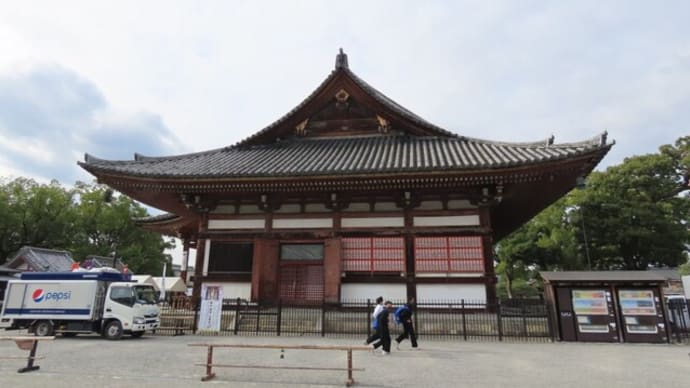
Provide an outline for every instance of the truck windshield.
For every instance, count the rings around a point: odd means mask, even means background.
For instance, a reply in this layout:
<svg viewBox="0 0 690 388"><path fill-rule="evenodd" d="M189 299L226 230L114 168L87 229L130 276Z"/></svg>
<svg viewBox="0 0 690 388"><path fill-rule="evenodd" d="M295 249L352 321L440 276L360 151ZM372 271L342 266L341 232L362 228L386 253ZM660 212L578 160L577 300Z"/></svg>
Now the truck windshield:
<svg viewBox="0 0 690 388"><path fill-rule="evenodd" d="M156 304L156 292L153 287L149 286L135 286L134 291L136 303L147 304Z"/></svg>

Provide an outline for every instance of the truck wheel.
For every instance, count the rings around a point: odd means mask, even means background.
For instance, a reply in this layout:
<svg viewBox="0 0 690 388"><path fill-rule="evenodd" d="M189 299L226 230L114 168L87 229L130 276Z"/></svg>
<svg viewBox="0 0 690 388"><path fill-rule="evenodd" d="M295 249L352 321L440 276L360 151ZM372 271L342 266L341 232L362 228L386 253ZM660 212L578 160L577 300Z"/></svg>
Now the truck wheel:
<svg viewBox="0 0 690 388"><path fill-rule="evenodd" d="M40 321L35 324L34 328L34 332L36 336L52 336L54 333L54 328L53 324L49 321Z"/></svg>
<svg viewBox="0 0 690 388"><path fill-rule="evenodd" d="M121 337L123 333L122 326L119 321L113 320L108 323L105 327L103 333L104 337L109 340L116 340Z"/></svg>

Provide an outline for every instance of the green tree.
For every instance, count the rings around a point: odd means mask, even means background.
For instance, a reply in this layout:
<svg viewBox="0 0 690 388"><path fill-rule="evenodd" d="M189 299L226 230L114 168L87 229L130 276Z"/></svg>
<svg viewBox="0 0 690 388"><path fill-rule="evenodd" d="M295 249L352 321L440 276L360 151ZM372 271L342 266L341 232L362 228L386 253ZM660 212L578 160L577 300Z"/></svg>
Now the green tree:
<svg viewBox="0 0 690 388"><path fill-rule="evenodd" d="M674 145L663 145L656 154L629 157L621 164L590 175L583 189L573 191L543 211L497 245L498 264L496 270L500 277L500 286L506 287L505 295L511 296L513 283L534 283L537 270L581 270L585 269L610 270L641 270L650 267L675 266L688 262L687 247L690 242L688 223L690 216L690 137L677 139Z"/></svg>
<svg viewBox="0 0 690 388"><path fill-rule="evenodd" d="M174 247L172 240L165 240L160 235L143 230L135 225L131 219L149 215L146 209L126 196L113 194L111 190L103 186L78 182L74 189L64 189L56 180L46 185L24 178L19 178L8 182L0 180L0 264L4 262L23 246L30 246L71 251L74 260L81 261L88 255L110 256L114 254L125 262L134 273L160 274L165 260L169 260L163 250Z"/></svg>
<svg viewBox="0 0 690 388"><path fill-rule="evenodd" d="M33 180L22 178L18 178L12 181L0 185L0 258L4 260L10 255L25 245L55 249L67 249L71 242L70 237L73 231L74 220L72 192L62 188L58 182L54 181L49 184L39 184Z"/></svg>
<svg viewBox="0 0 690 388"><path fill-rule="evenodd" d="M678 139L675 146L668 145L662 146L659 153L628 158L621 165L610 167L604 172L595 172L588 178L586 190L574 194L577 205L581 211L574 216L584 218L584 228L588 237L593 266L597 269L613 269L642 270L649 267L676 266L687 261L686 246L690 241L688 222L690 211L690 201L687 196L690 153L689 137Z"/></svg>
<svg viewBox="0 0 690 388"><path fill-rule="evenodd" d="M503 288L501 294L510 298L515 297L533 296L536 292L540 281L537 275L537 271L558 269L565 270L571 270L582 269L584 260L577 250L577 243L567 209L567 197L553 204L523 226L501 241L497 248L498 265L495 271L500 275L499 287ZM519 292L513 293L515 285L519 286Z"/></svg>
<svg viewBox="0 0 690 388"><path fill-rule="evenodd" d="M77 225L72 250L75 257L83 258L89 254L120 257L129 267L135 273L159 274L167 257L163 251L174 246L172 240L165 240L160 235L143 230L135 225L131 219L148 216L147 210L127 196L113 194L111 190L104 186L96 185L88 185L78 181L75 190L78 199L76 207L76 220Z"/></svg>

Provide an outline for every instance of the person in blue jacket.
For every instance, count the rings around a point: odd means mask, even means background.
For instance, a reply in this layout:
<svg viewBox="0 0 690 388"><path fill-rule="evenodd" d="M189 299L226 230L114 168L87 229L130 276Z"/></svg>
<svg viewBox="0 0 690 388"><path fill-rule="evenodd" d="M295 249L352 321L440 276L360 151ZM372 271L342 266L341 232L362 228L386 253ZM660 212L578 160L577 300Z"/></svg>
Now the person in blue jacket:
<svg viewBox="0 0 690 388"><path fill-rule="evenodd" d="M395 319L397 324L403 324L403 332L396 339L396 349L400 351L399 345L404 339L409 338L411 342L413 348L418 348L417 338L415 333L413 324L412 319L412 311L410 303L401 305L397 308L394 314Z"/></svg>

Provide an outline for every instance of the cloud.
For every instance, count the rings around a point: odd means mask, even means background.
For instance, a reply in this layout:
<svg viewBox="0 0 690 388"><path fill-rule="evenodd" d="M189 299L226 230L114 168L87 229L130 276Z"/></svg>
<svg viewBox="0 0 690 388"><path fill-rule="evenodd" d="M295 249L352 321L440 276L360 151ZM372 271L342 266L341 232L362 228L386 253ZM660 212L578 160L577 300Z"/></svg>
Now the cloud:
<svg viewBox="0 0 690 388"><path fill-rule="evenodd" d="M0 165L0 176L23 176L45 181L56 179L65 184L71 184L78 180L89 180L93 178L75 164L87 152L100 157L112 159L131 159L134 152L150 155L166 155L179 152L181 143L159 115L145 111L131 113L121 112L110 106L103 94L95 84L74 72L58 65L45 64L10 70L0 73L0 153L2 157Z"/></svg>

